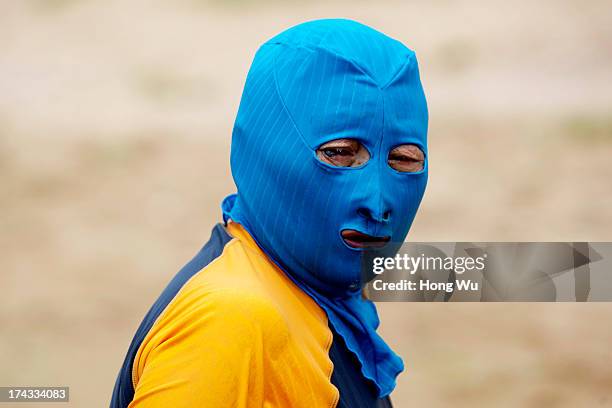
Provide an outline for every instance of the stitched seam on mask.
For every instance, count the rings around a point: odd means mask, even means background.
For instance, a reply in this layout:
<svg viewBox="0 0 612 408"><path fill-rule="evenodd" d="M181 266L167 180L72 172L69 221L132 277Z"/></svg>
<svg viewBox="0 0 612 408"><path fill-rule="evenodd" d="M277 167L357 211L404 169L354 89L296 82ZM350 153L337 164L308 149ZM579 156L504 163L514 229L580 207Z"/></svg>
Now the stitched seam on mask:
<svg viewBox="0 0 612 408"><path fill-rule="evenodd" d="M365 71L361 66L351 59L344 56L332 49L322 47L318 44L313 46L296 44L289 44L282 42L270 42L263 45L272 46L282 46L294 48L302 48L310 52L308 58L312 58L313 53L316 51L325 52L349 63L368 78L369 78L376 87L381 90L383 89L372 76ZM313 148L307 143L306 139L297 124L291 112L287 106L279 87L277 75L277 55L274 55L273 60L273 76L275 89L283 108L287 114L294 128L300 137L303 144L309 149ZM392 79L386 86L401 72L404 66L408 65L409 61L407 63L403 64L398 71L394 75ZM322 42L329 33L322 38L320 42Z"/></svg>
<svg viewBox="0 0 612 408"><path fill-rule="evenodd" d="M288 108L280 91L277 78L277 56L275 53L273 63L273 75L275 90L282 106L284 110L288 116L294 128L298 134L302 142L309 149L313 149L307 142L305 138L294 119L292 114ZM284 45L286 44L280 43L276 43L272 45ZM308 58L312 58L312 54L309 54ZM303 47L307 50L309 48Z"/></svg>
<svg viewBox="0 0 612 408"><path fill-rule="evenodd" d="M277 39L272 39L264 43L263 45L281 45L289 47L301 48L305 48L310 49L310 45L314 47L320 47L321 42L325 41L332 31L331 27L327 29L316 44L309 44L300 41L298 42L288 42L283 40Z"/></svg>
<svg viewBox="0 0 612 408"><path fill-rule="evenodd" d="M384 142L385 132L384 133L385 125L385 101L384 94L381 88L382 113L381 137L378 150L378 163L379 167L378 178L379 187L383 185L382 175L384 170L383 165L384 167L383 160L385 164L387 160L386 154L384 158L383 158L382 151ZM383 213L378 215L381 217L384 217L383 202L383 193L381 190L379 193L379 205L378 210L383 212ZM378 227L378 225L385 220L381 218L381 222L376 222L375 225ZM378 228L375 231L375 234L378 235Z"/></svg>
<svg viewBox="0 0 612 408"><path fill-rule="evenodd" d="M322 46L321 44L329 34L328 32L320 41L318 44L291 44L282 42L266 43L272 45L281 45L289 47L298 48L302 48L306 49L312 53L316 52L320 52L329 54L335 57L348 63L353 66L360 72L366 76L377 88L382 88L378 82L356 61L344 55L332 47L328 46ZM403 63L398 72L400 71L404 64ZM398 74L396 73L392 76L394 77Z"/></svg>
<svg viewBox="0 0 612 408"><path fill-rule="evenodd" d="M350 58L343 55L331 47L326 47L317 46L313 47L309 47L310 50L322 52L330 54L335 57L348 63L356 68L360 72L370 79L377 88L381 88L377 80L374 78L363 68L354 60Z"/></svg>
<svg viewBox="0 0 612 408"><path fill-rule="evenodd" d="M407 67L411 65L413 59L411 58L411 54L407 54L406 60L391 77L384 85L380 87L383 90L390 86L400 75Z"/></svg>

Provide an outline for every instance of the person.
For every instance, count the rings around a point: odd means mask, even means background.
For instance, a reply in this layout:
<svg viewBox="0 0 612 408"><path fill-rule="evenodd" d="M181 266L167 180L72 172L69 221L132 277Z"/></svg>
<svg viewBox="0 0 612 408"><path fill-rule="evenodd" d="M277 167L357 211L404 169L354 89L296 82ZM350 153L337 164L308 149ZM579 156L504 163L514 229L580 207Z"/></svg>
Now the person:
<svg viewBox="0 0 612 408"><path fill-rule="evenodd" d="M416 213L427 183L427 107L414 52L397 41L356 21L331 19L312 21L292 27L261 45L249 70L232 135L231 168L238 192L222 201L223 223L215 226L207 244L170 282L141 323L128 350L113 391L111 407L387 407L403 362L376 332L379 322L374 304L362 295L361 255L368 249L404 241Z"/></svg>

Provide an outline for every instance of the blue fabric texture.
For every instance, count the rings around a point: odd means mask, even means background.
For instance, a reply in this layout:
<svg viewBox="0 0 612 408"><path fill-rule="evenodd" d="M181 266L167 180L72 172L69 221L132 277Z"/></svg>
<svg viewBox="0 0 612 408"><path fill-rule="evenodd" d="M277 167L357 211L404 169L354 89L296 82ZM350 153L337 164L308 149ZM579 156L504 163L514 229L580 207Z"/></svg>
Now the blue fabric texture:
<svg viewBox="0 0 612 408"><path fill-rule="evenodd" d="M231 167L238 193L226 198L222 205L225 221L231 219L243 225L267 255L325 310L331 323L360 362L363 375L375 384L380 397L388 395L395 386L395 378L403 369L403 363L376 332L379 322L374 304L361 297L362 280L360 271L362 250L349 247L340 236L342 230L351 229L375 236L390 236L395 243L404 241L423 196L427 181L427 140L428 112L415 54L401 43L367 26L350 20L332 19L308 22L292 27L264 43L256 53L246 81L232 136ZM338 138L355 138L369 151L370 159L359 167L335 167L317 160L316 150L323 144ZM400 144L418 145L426 156L424 170L417 173L400 173L387 164L389 151Z"/></svg>

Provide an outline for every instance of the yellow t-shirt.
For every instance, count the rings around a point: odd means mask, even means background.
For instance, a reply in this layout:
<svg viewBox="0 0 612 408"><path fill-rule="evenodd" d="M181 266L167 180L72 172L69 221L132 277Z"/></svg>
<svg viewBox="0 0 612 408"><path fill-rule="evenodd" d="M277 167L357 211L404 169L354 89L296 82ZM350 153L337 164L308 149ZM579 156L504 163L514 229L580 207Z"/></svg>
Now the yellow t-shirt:
<svg viewBox="0 0 612 408"><path fill-rule="evenodd" d="M328 355L333 336L324 311L274 264L264 254L245 230L238 223L229 223L226 230L232 237L223 246L221 254L185 281L148 328L141 325L143 340L132 345L135 353L131 367L123 367L130 371L134 393L129 408L157 407L333 407L338 403L339 393L330 380L334 366ZM120 406L119 400L114 397L113 402Z"/></svg>

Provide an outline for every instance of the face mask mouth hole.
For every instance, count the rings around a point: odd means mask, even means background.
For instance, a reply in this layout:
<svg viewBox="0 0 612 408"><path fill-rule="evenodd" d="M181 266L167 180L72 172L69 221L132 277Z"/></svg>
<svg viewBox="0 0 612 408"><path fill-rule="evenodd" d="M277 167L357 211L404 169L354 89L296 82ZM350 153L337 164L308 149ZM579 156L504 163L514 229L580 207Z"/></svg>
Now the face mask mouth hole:
<svg viewBox="0 0 612 408"><path fill-rule="evenodd" d="M387 245L390 241L391 237L389 236L372 236L356 230L349 229L345 229L341 231L340 235L345 244L352 249L381 249Z"/></svg>

